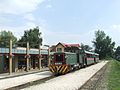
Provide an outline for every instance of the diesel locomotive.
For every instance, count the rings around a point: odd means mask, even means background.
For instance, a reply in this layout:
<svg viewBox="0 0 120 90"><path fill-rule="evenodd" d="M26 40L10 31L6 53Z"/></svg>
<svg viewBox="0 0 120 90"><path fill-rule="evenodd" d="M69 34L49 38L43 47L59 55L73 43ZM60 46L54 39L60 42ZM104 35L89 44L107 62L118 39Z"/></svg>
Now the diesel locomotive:
<svg viewBox="0 0 120 90"><path fill-rule="evenodd" d="M49 66L49 70L55 75L58 75L65 74L71 71L85 67L96 63L99 62L99 54L91 52L86 51L82 51L82 52L75 53L69 52L57 52L53 53L51 63Z"/></svg>

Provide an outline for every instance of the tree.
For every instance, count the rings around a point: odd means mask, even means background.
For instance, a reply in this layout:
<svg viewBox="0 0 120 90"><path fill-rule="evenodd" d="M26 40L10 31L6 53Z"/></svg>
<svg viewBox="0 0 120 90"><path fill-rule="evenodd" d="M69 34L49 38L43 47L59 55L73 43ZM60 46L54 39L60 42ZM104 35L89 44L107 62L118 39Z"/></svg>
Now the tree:
<svg viewBox="0 0 120 90"><path fill-rule="evenodd" d="M108 36L107 35L104 41L105 47L104 45L105 51L106 54L104 55L107 57L113 57L114 51L113 51L115 44L116 43L111 41L113 40Z"/></svg>
<svg viewBox="0 0 120 90"><path fill-rule="evenodd" d="M35 27L35 28L28 30L24 31L24 34L18 42L18 46L25 47L26 47L26 43L29 42L31 48L38 48L40 43L42 46L42 41L41 32L39 32L39 27Z"/></svg>
<svg viewBox="0 0 120 90"><path fill-rule="evenodd" d="M93 43L95 48L95 52L99 54L100 58L101 59L105 59L107 57L113 57L114 51L113 51L115 44L115 42L112 42L112 40L109 36L105 36L107 35L103 32L105 31L101 31L99 30L95 32L95 37L94 41L91 42Z"/></svg>
<svg viewBox="0 0 120 90"><path fill-rule="evenodd" d="M92 49L93 48L88 45L85 45L81 43L81 49L88 51L91 51Z"/></svg>
<svg viewBox="0 0 120 90"><path fill-rule="evenodd" d="M13 46L14 46L17 41L17 39L13 34L11 31L4 31L6 30L0 32L0 40L1 44L0 42L0 47L9 47L9 42L11 38L13 43L12 42Z"/></svg>
<svg viewBox="0 0 120 90"><path fill-rule="evenodd" d="M120 60L120 46L118 46L115 52L115 58L119 60Z"/></svg>

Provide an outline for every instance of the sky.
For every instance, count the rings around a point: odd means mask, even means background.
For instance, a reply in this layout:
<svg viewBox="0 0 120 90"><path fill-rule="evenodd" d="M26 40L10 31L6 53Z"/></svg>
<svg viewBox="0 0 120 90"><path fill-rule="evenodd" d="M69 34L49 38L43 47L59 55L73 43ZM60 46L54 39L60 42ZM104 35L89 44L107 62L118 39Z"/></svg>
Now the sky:
<svg viewBox="0 0 120 90"><path fill-rule="evenodd" d="M47 44L52 45L59 43L57 42L70 43L77 43L82 44L80 43L86 44L92 46L92 41L93 41L95 37L95 33L98 29L102 30L113 39L111 40L116 42L116 46L120 46L120 36L119 38L120 32L120 0L0 0L0 31L5 30L7 30L12 31L15 36L19 39L24 34L24 30L28 30L37 26L39 26L40 30L41 33L42 31L43 44Z"/></svg>

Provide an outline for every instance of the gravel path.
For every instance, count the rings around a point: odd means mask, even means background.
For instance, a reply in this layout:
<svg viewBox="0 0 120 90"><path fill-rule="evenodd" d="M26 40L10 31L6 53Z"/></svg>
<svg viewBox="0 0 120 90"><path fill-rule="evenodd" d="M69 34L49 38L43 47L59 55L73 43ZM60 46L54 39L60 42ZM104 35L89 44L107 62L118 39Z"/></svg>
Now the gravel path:
<svg viewBox="0 0 120 90"><path fill-rule="evenodd" d="M57 77L47 81L45 83L32 86L22 89L25 90L78 90L84 83L85 85L85 82L89 80L92 76L102 68L107 62L103 62L105 61L101 62L97 64L90 66L86 68L81 69L72 73L71 73Z"/></svg>

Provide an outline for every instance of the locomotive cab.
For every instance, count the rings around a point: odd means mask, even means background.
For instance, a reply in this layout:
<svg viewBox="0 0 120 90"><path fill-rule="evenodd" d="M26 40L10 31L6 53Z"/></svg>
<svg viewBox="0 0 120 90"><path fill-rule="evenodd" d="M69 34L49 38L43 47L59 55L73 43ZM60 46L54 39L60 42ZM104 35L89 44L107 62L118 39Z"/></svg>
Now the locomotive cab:
<svg viewBox="0 0 120 90"><path fill-rule="evenodd" d="M55 53L54 56L54 64L56 65L60 65L65 64L65 54L63 53Z"/></svg>

